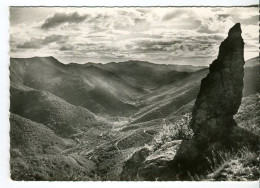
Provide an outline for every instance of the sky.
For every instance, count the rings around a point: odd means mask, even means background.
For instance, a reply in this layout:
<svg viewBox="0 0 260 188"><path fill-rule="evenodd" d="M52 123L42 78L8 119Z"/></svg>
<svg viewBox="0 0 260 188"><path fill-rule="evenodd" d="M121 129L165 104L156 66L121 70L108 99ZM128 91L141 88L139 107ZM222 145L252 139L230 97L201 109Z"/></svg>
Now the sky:
<svg viewBox="0 0 260 188"><path fill-rule="evenodd" d="M89 62L100 63L117 62L131 60L136 60L149 61L155 63L175 64L208 65L217 57L219 45L227 36L228 30L236 23L241 23L242 30L242 34L245 44L245 52L244 56L246 60L259 55L259 13L258 7L210 7L203 8L197 7L167 7L126 8L74 7L10 7L10 37L9 41L10 47L10 56L21 58L39 56L53 56L64 63L84 63Z"/></svg>

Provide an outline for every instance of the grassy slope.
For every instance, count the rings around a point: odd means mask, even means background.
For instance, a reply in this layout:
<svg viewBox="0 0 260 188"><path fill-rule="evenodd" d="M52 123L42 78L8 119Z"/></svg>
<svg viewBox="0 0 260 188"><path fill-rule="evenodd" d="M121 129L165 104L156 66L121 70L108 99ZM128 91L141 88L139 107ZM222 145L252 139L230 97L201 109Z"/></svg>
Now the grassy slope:
<svg viewBox="0 0 260 188"><path fill-rule="evenodd" d="M62 155L58 154L65 149L72 147L75 143L70 140L65 140L59 137L51 130L42 124L37 123L14 114L10 114L11 129L10 132L10 140L11 148L10 152L11 156L10 162L11 168L11 178L14 180L75 180L80 177L86 179L90 176L95 176L91 172L95 167L94 163L75 154L71 156Z"/></svg>
<svg viewBox="0 0 260 188"><path fill-rule="evenodd" d="M205 177L206 180L223 181L254 181L258 180L260 176L259 169L259 145L252 145L248 142L246 145L242 145L238 151L231 151L223 150L225 151L216 152L214 157L210 159L210 164L213 171ZM259 94L254 94L243 98L241 105L237 113L234 117L239 127L248 132L241 135L243 137L249 137L249 133L257 139L259 144L260 126L259 128L260 118L260 111ZM241 140L237 140L237 142L241 142Z"/></svg>
<svg viewBox="0 0 260 188"><path fill-rule="evenodd" d="M11 128L10 135L11 143L11 151L10 149L11 157L10 161L11 169L11 178L14 180L77 180L77 178L82 179L89 179L94 176L93 171L95 168L95 164L79 155L59 155L61 151L76 144L68 140L65 140L55 135L54 132L43 125L26 119L14 114L10 114Z"/></svg>
<svg viewBox="0 0 260 188"><path fill-rule="evenodd" d="M75 106L70 104L63 100L47 92L30 89L12 83L10 90L11 96L11 100L10 111L13 113L39 123L42 123L51 129L57 134L64 137L69 137L74 134L91 129L92 128L104 130L109 130L110 126L104 119L100 117L95 115L91 112L84 108Z"/></svg>
<svg viewBox="0 0 260 188"><path fill-rule="evenodd" d="M154 119L163 118L169 115L176 110L185 105L189 103L196 98L198 91L199 91L200 81L206 75L208 71L207 69L204 69L191 74L182 80L176 82L176 83L164 85L156 91L141 98L141 103L144 107L136 113L133 117L136 120L133 122L137 122L148 121Z"/></svg>
<svg viewBox="0 0 260 188"><path fill-rule="evenodd" d="M67 101L68 102L77 106L83 106L96 113L113 115L120 114L124 115L135 112L136 108L133 104L129 104L132 100L131 96L141 95L143 91L125 82L124 80L110 72L102 70L98 68L94 70L90 66L82 73L83 68L79 68L62 64L55 59L51 57L40 58L36 57L37 58L17 59L11 59L10 72L10 81L21 84L39 90L47 91ZM122 90L126 92L117 92ZM113 107L117 105L117 108Z"/></svg>
<svg viewBox="0 0 260 188"><path fill-rule="evenodd" d="M19 155L19 153L23 155L31 155L49 153L58 153L63 150L75 144L73 141L69 140L67 141L56 135L53 131L42 124L38 123L32 121L15 114L11 113L10 118L11 127L10 131L11 153L12 156L12 150L16 150L18 151L13 153L15 157L15 154Z"/></svg>
<svg viewBox="0 0 260 188"><path fill-rule="evenodd" d="M238 124L238 126L242 128L251 132L256 135L260 135L260 126L259 128L260 122L260 107L259 94L254 94L243 98L242 101L241 105L237 113L234 117L234 118Z"/></svg>

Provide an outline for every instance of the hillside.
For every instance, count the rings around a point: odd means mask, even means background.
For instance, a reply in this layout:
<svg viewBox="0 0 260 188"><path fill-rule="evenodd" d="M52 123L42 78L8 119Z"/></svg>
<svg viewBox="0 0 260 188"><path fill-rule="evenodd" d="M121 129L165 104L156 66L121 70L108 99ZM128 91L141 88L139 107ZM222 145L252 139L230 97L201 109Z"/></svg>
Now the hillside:
<svg viewBox="0 0 260 188"><path fill-rule="evenodd" d="M245 86L243 91L243 95L246 96L247 96L254 93L259 93L260 91L260 84L259 86L260 81L259 68L259 64L258 66L250 67L245 68L244 84Z"/></svg>
<svg viewBox="0 0 260 188"><path fill-rule="evenodd" d="M70 137L71 135L81 133L82 131L86 132L93 128L103 130L109 130L110 125L106 122L104 118L99 117L95 115L91 112L84 108L75 106L70 104L63 100L47 92L26 88L11 83L10 94L11 92L11 97L10 112L31 120L35 122L44 124L55 132L55 134L59 135L63 137Z"/></svg>
<svg viewBox="0 0 260 188"><path fill-rule="evenodd" d="M206 76L208 69L202 69L189 75L181 80L171 84L166 84L157 89L155 92L146 95L140 98L140 103L144 107L135 114L132 118L137 122L147 121L153 119L162 118L167 116L171 113L195 99L198 93L199 88L201 79Z"/></svg>
<svg viewBox="0 0 260 188"><path fill-rule="evenodd" d="M11 163L12 179L17 180L121 180L131 179L136 180L136 173L140 170L142 178L148 179L162 172L156 167L165 165L167 160L171 160L175 153L171 150L177 150L184 139L188 140L193 134L188 125L195 100L198 94L201 81L208 73L208 68L188 66L166 65L158 65L147 62L132 61L116 63L100 64L89 63L85 64L63 64L52 57L37 57L33 58L11 58L10 69L10 85ZM259 76L258 71L259 65L254 63L258 59L254 58L245 67L243 102L235 118L239 126L255 135L258 135L257 123L259 123L258 112L259 106L255 105L259 91Z"/></svg>
<svg viewBox="0 0 260 188"><path fill-rule="evenodd" d="M21 84L39 90L47 91L61 98L74 105L84 107L95 113L112 115L119 114L123 116L134 112L137 108L132 104L128 104L132 101L130 98L131 94L136 95L142 93L139 88L136 88L126 83L116 75L111 76L112 73L93 67L95 70L91 67L83 74L81 70L76 67L64 65L52 57L41 58L35 57L37 58L17 59L11 58L10 71L10 79L12 82ZM126 90L126 92L118 93L119 90Z"/></svg>
<svg viewBox="0 0 260 188"><path fill-rule="evenodd" d="M250 67L259 66L259 57L260 56L256 57L250 59L246 61L245 66L246 67Z"/></svg>
<svg viewBox="0 0 260 188"><path fill-rule="evenodd" d="M56 135L53 131L42 124L34 122L30 120L24 118L18 115L11 113L10 116L10 121L11 125L10 130L10 142L12 147L11 151L11 155L17 156L22 155L26 156L27 155L45 154L57 153L74 145L75 143L71 140L66 140Z"/></svg>
<svg viewBox="0 0 260 188"><path fill-rule="evenodd" d="M43 125L14 114L10 114L10 121L11 125L10 134L10 140L11 148L10 152L11 158L10 163L12 172L11 177L14 180L54 180L75 180L78 178L90 179L94 177L93 170L96 168L94 163L76 154L72 155L61 155L61 152L76 145L76 143L71 140L66 140L59 137L51 130Z"/></svg>

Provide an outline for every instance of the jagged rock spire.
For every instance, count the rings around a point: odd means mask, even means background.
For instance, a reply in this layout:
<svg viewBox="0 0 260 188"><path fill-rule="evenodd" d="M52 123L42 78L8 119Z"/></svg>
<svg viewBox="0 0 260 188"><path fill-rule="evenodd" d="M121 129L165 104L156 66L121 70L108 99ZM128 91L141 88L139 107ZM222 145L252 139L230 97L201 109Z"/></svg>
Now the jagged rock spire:
<svg viewBox="0 0 260 188"><path fill-rule="evenodd" d="M240 23L236 23L229 31L228 36L221 44L219 48L219 54L217 58L210 66L210 72L201 82L201 87L193 109L191 126L195 134L195 137L198 143L207 146L205 144L226 138L234 125L236 125L233 116L237 112L241 102L243 86L244 67L244 43L241 34L242 33Z"/></svg>

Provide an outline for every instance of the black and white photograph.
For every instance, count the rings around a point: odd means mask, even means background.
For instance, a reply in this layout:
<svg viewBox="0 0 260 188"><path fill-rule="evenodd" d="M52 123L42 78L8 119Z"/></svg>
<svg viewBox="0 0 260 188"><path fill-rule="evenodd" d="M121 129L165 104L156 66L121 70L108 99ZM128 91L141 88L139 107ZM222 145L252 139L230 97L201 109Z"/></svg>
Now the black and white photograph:
<svg viewBox="0 0 260 188"><path fill-rule="evenodd" d="M10 103L9 112L10 130L9 134L10 142L10 178L14 181L234 181L257 181L260 176L259 165L260 111L259 94L260 90L259 61L259 5L210 7L197 6L169 7L101 7L9 6L9 81Z"/></svg>

